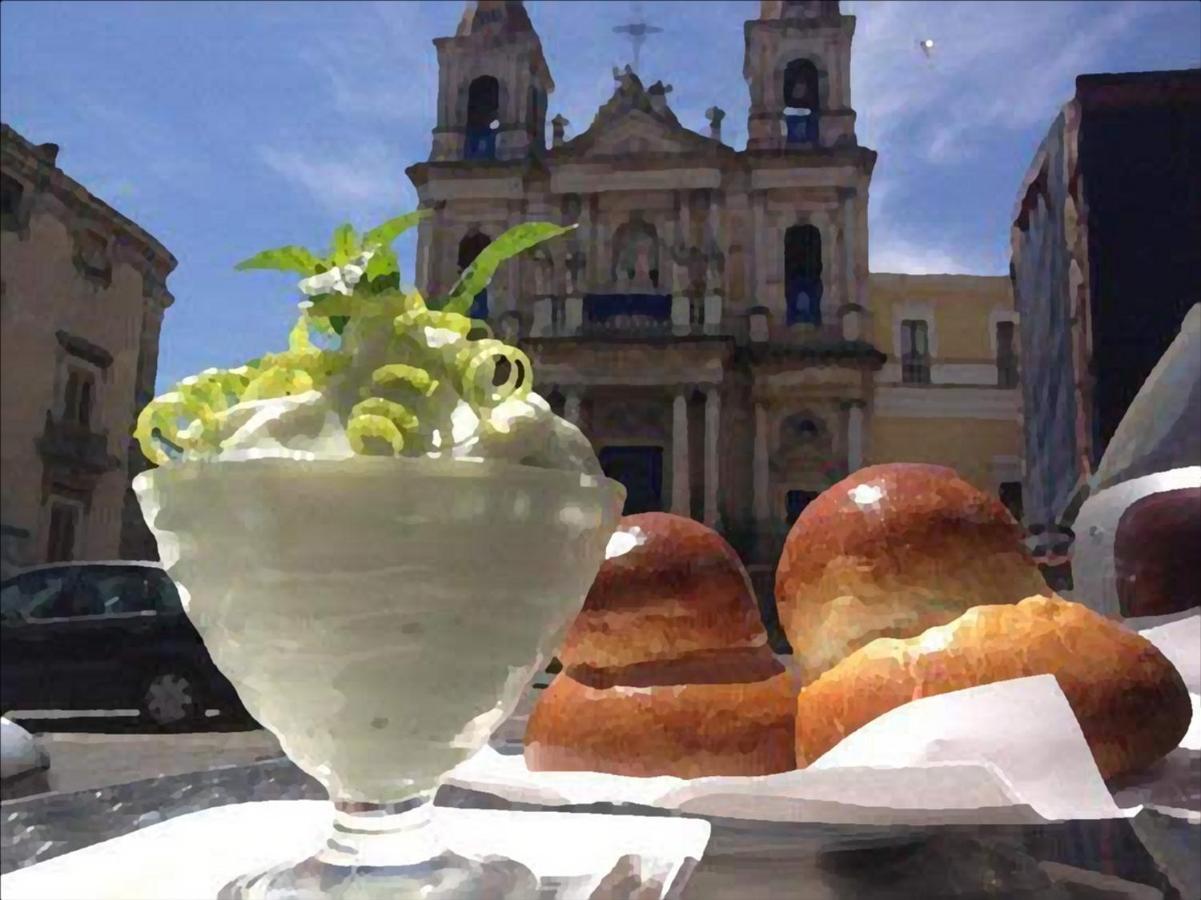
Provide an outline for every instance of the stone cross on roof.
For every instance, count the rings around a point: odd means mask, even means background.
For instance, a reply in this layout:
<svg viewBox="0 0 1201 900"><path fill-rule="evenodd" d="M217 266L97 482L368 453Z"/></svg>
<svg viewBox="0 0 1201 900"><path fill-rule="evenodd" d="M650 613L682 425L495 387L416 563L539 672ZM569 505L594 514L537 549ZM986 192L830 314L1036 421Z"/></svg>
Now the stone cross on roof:
<svg viewBox="0 0 1201 900"><path fill-rule="evenodd" d="M661 33L663 29L649 24L642 20L639 4L635 4L635 11L638 16L639 20L625 25L618 26L613 29L615 33L627 35L630 39L633 47L633 68L636 73L639 69L640 49L649 34Z"/></svg>

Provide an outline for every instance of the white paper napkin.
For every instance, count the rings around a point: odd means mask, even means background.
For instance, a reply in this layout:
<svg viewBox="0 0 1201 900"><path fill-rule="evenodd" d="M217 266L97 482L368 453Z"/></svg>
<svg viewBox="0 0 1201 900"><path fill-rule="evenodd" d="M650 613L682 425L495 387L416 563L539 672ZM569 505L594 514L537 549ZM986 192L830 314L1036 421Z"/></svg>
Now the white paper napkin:
<svg viewBox="0 0 1201 900"><path fill-rule="evenodd" d="M593 773L529 772L521 756L503 756L488 748L447 774L444 783L493 794L511 801L551 806L602 803L631 803L662 807L692 814L787 821L854 822L864 824L927 824L970 821L982 823L1118 817L1122 815L1102 780L1075 718L1053 675L1007 681L915 701L888 712L851 735L807 769L754 778L642 779Z"/></svg>
<svg viewBox="0 0 1201 900"><path fill-rule="evenodd" d="M224 885L244 874L310 855L322 845L331 825L332 805L321 801L273 801L229 805L183 816L0 877L0 894L7 900L101 900L213 900ZM697 819L438 808L436 816L437 827L455 852L470 857L501 855L519 861L556 890L549 895L564 900L607 899L599 887L612 872L636 875L640 900L658 900L676 886L687 860L700 860L709 839L710 823Z"/></svg>

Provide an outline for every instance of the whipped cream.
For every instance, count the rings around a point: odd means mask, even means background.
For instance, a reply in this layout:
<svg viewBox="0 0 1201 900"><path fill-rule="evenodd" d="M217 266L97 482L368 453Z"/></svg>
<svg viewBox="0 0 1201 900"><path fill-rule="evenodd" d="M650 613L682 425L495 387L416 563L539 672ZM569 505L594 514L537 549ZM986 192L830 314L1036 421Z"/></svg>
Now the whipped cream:
<svg viewBox="0 0 1201 900"><path fill-rule="evenodd" d="M575 425L555 415L545 399L533 392L520 400L510 399L485 412L488 416L482 420L468 403L458 399L440 425L421 426L436 449L404 455L482 461L502 461L516 464L575 471L598 476L603 473L589 441ZM279 457L307 460L339 460L355 456L338 413L327 396L316 390L291 396L239 403L221 415L222 449L216 459L227 460Z"/></svg>
<svg viewBox="0 0 1201 900"><path fill-rule="evenodd" d="M461 397L451 379L433 371L437 384L427 396L403 401L417 414L418 428L406 434L403 456L485 461L489 460L602 475L602 470L589 441L575 425L555 415L543 397L531 391L520 397L511 397L494 406L474 407ZM345 459L356 455L345 430L354 406L368 394L387 394L377 386L364 390L363 385L372 385L372 373L387 362L396 362L398 350L387 331L380 329L349 336L352 361L345 371L333 377L323 391L316 390L270 399L243 401L217 415L217 433L221 449L216 458L222 460L275 457L310 460ZM465 337L449 329L416 325L408 336L443 357L446 372L454 370L453 357L469 344ZM418 366L421 361L415 357L409 361Z"/></svg>

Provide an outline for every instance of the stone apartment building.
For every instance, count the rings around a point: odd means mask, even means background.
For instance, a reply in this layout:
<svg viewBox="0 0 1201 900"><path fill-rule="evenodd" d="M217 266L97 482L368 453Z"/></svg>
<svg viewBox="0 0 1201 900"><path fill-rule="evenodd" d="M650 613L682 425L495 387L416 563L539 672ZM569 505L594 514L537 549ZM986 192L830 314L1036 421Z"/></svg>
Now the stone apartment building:
<svg viewBox="0 0 1201 900"><path fill-rule="evenodd" d="M153 394L163 313L174 301L165 283L177 260L151 235L89 192L57 166L57 145L34 145L5 124L0 135L0 359L4 368L0 389L0 492L2 496L3 562L5 570L43 562L75 559L154 558L154 543L141 521L129 484L145 462L130 435L138 412Z"/></svg>
<svg viewBox="0 0 1201 900"><path fill-rule="evenodd" d="M555 86L535 30L520 1L468 3L455 36L435 39L440 76L431 157L407 170L424 208L433 210L418 235L417 284L425 293L444 291L494 236L525 220L579 223L573 233L506 264L473 309L507 339L518 340L533 359L538 388L590 437L607 472L628 487L627 513L660 508L695 517L721 530L748 562L770 625L772 583L782 537L807 502L846 474L872 462L908 460L946 463L1016 505L1021 463L1015 312L1005 277L869 275L867 197L877 153L857 143L850 86L850 56L856 18L841 14L838 2L762 2L759 17L745 23L745 74L750 94L747 147L738 151L721 141L722 110L711 107L703 135L681 124L668 103L670 85L644 83L633 70L614 71L615 89L586 130L569 140L562 116L551 119L551 146L546 141L548 98Z"/></svg>
<svg viewBox="0 0 1201 900"><path fill-rule="evenodd" d="M1072 543L1071 527L1108 442L1147 375L1176 336L1187 310L1201 298L1201 69L1176 71L1086 75L1077 78L1075 96L1063 107L1037 151L1020 188L1011 231L1014 296L1021 323L1026 473L1023 498L1032 532L1045 534L1045 550L1062 559Z"/></svg>

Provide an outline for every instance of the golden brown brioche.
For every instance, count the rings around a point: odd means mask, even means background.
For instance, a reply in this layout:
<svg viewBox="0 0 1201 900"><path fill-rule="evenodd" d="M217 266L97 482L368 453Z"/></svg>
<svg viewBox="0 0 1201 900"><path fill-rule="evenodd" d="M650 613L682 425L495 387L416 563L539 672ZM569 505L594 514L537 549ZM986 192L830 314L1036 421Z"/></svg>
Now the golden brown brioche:
<svg viewBox="0 0 1201 900"><path fill-rule="evenodd" d="M848 656L799 693L795 750L799 767L805 767L866 723L911 700L1014 678L1053 674L1071 705L1103 777L1108 778L1145 768L1175 748L1186 733L1192 716L1188 691L1179 673L1155 646L1141 636L1084 607L1054 596L1032 596L1015 605L977 606L947 625L928 629L924 634L907 640L880 638Z"/></svg>
<svg viewBox="0 0 1201 900"><path fill-rule="evenodd" d="M525 757L532 770L584 770L643 776L759 775L794 768L795 692L792 679L769 649L748 575L734 551L715 531L693 520L660 512L623 517L610 546L610 552L558 654L564 669L540 699L527 725Z"/></svg>
<svg viewBox="0 0 1201 900"><path fill-rule="evenodd" d="M866 467L829 488L806 507L788 534L777 572L776 595L781 624L790 640L806 684L850 653L878 637L910 638L930 627L950 622L969 608L984 603L1013 603L1030 595L1051 593L1024 544L1022 530L999 500L960 479L952 469L931 465L899 463Z"/></svg>
<svg viewBox="0 0 1201 900"><path fill-rule="evenodd" d="M767 641L748 575L735 551L715 531L694 520L671 514L654 512L622 517L609 547L625 551L604 561L580 612L567 633L559 657L565 667L611 668L659 660L674 661L691 652L763 646Z"/></svg>
<svg viewBox="0 0 1201 900"><path fill-rule="evenodd" d="M549 686L530 717L525 738L525 760L533 771L596 771L643 777L666 775L687 778L721 775L765 775L793 769L795 690L790 676L784 671L767 679L745 683L681 684L596 689L561 673Z"/></svg>

